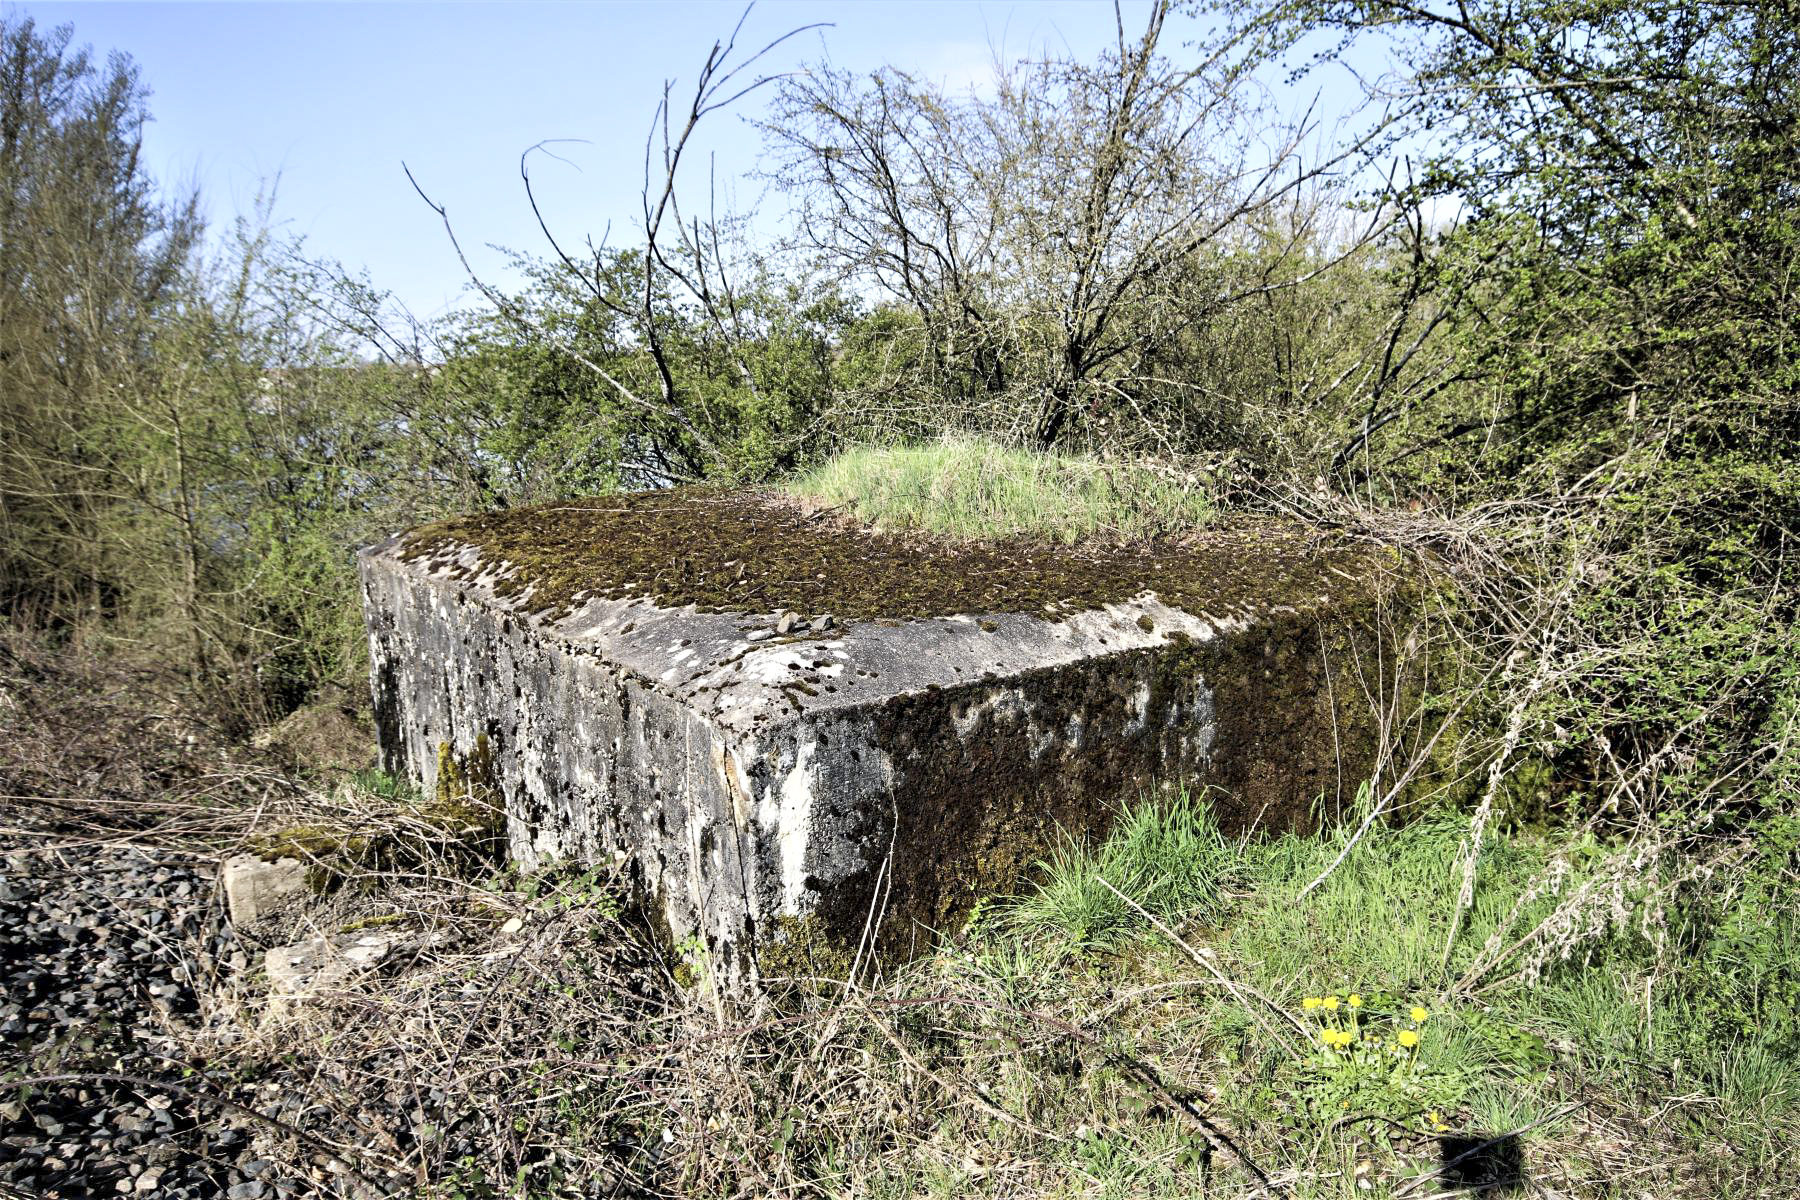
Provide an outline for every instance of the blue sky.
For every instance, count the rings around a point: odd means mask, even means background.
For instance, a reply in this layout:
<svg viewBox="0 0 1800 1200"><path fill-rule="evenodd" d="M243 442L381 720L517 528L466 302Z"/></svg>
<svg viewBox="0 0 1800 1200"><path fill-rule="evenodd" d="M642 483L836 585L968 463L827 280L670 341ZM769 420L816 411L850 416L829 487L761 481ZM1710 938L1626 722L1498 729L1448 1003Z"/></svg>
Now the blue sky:
<svg viewBox="0 0 1800 1200"><path fill-rule="evenodd" d="M553 229L575 242L611 227L614 245L634 240L645 134L664 79L688 88L713 41L729 33L744 9L740 2L617 3L9 3L6 11L74 27L76 43L131 54L152 92L147 160L163 182L198 181L214 226L227 226L279 174L277 216L317 254L361 268L423 318L454 304L466 281L438 222L405 181L402 160L450 216L483 273L505 275L492 244L543 251L517 175L521 151L543 139L586 139L554 147L573 166L538 158L532 172ZM888 63L961 85L979 84L996 49L1009 58L1048 46L1089 58L1115 37L1112 5L1101 0L762 1L747 20L739 45L757 47L798 25L833 23L781 46L767 62L782 71L827 55L841 67L865 69ZM745 122L759 107L754 98L735 114L715 119L705 148L716 153L720 177L737 176L753 162L757 134ZM1141 30L1146 4L1126 0L1127 31ZM756 184L739 184L734 199L740 209L757 200Z"/></svg>

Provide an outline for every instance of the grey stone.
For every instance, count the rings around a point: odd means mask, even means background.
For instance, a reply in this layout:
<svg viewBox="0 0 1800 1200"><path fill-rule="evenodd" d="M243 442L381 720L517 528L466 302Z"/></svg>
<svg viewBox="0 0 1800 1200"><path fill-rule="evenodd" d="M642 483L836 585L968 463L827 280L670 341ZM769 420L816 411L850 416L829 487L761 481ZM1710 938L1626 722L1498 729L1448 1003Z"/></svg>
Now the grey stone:
<svg viewBox="0 0 1800 1200"><path fill-rule="evenodd" d="M407 560L396 537L359 556L383 765L433 792L442 747L467 762L485 745L506 813L509 854L528 869L559 859L599 865L626 851L648 908L674 938L702 937L716 979L753 980L763 949L816 930L849 948L870 928L885 952L927 946L930 931L950 928L979 892L1012 886L1068 830L1100 834L1120 804L1158 780L1210 785L1227 829L1304 825L1316 800L1360 778L1346 697L1359 694L1349 655L1323 653L1366 608L1366 596L1261 605L1235 594L1197 612L1168 606L1153 593L1053 619L1025 613L964 614L922 620L834 622L827 637L761 641L744 634L745 615L657 607L644 601L591 599L564 617L543 616L493 588L500 571L470 546L432 561ZM784 610L774 628L789 633L799 619Z"/></svg>
<svg viewBox="0 0 1800 1200"><path fill-rule="evenodd" d="M368 933L321 936L290 945L271 948L265 953L264 966L269 989L263 1020L276 1023L293 1014L317 994L340 985L382 963L395 951L399 937Z"/></svg>
<svg viewBox="0 0 1800 1200"><path fill-rule="evenodd" d="M299 860L285 857L269 861L250 854L239 854L226 859L220 868L220 885L225 897L228 913L234 925L243 930L253 931L267 924L272 918L290 909L308 894L307 866Z"/></svg>

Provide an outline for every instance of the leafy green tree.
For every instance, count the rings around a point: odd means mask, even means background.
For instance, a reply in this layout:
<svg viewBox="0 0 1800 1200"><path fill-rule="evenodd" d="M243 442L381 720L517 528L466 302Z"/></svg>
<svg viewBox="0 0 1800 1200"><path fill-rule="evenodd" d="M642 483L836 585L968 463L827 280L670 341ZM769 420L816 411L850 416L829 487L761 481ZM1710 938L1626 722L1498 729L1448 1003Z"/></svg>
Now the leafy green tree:
<svg viewBox="0 0 1800 1200"><path fill-rule="evenodd" d="M1543 677L1559 680L1536 710L1565 784L1633 809L1740 812L1761 805L1796 808L1792 715L1799 710L1800 595L1791 567L1800 523L1800 293L1800 221L1800 8L1781 0L1681 4L1486 0L1449 4L1352 1L1296 4L1285 10L1297 37L1325 27L1388 40L1402 71L1383 85L1408 109L1409 129L1433 150L1415 185L1416 201L1460 204L1464 217L1413 263L1404 300L1435 304L1434 340L1456 386L1373 394L1340 463L1360 477L1467 499L1530 499L1532 541L1517 561L1542 563L1555 630Z"/></svg>
<svg viewBox="0 0 1800 1200"><path fill-rule="evenodd" d="M298 246L271 236L266 205L211 258L193 257L150 326L142 369L114 382L112 404L96 418L95 436L112 454L107 483L115 500L95 526L123 580L115 632L174 653L213 712L246 727L288 710L323 682L353 674L363 641L351 556L356 546L438 512L456 492L436 468L432 444L415 438L406 418L422 372L415 366L370 362L337 275L305 261Z"/></svg>
<svg viewBox="0 0 1800 1200"><path fill-rule="evenodd" d="M120 502L118 449L103 434L122 394L148 371L153 325L177 286L201 227L192 195L165 205L141 163L146 94L129 59L114 57L102 67L72 45L69 27L43 33L31 18L0 16L0 608L55 620L83 611L110 611L128 585L98 529L105 513Z"/></svg>
<svg viewBox="0 0 1800 1200"><path fill-rule="evenodd" d="M833 400L833 344L854 308L840 297L755 269L731 292L729 327L676 291L660 294L648 312L631 299L643 271L642 251L600 251L577 280L564 262L518 257L527 284L486 309L461 314L437 334L441 364L431 375L432 422L446 423L443 437L479 447L471 460L482 505L505 505L624 487L659 486L702 479L757 480L795 467L819 444L822 415ZM664 379L682 403L678 413L642 399L660 394ZM645 329L655 328L654 350Z"/></svg>
<svg viewBox="0 0 1800 1200"><path fill-rule="evenodd" d="M794 465L803 456L831 396L830 337L848 309L832 290L775 270L746 240L747 219L693 208L683 172L694 133L706 119L775 80L744 74L797 29L744 58L736 55L740 25L711 48L685 104L678 103L672 82L666 85L646 142L640 245L622 252L588 240L584 252L573 254L541 218L530 177L533 148L520 157L526 192L552 253L539 261L521 257L529 283L510 296L470 271L488 310L464 333L450 335L462 353L484 340L507 349L486 366L531 375L538 381L517 391L504 421L544 419L547 406L564 414L554 422L613 485L662 485L708 479L754 479ZM579 406L566 405L537 387L555 378L554 390L582 396ZM448 213L418 191L440 217L459 257L462 251ZM590 375L590 385L569 391L563 381L570 366Z"/></svg>
<svg viewBox="0 0 1800 1200"><path fill-rule="evenodd" d="M1298 5L1299 21L1387 35L1408 73L1399 84L1416 132L1434 148L1416 186L1416 199L1454 200L1467 212L1434 261L1431 285L1453 302L1457 347L1485 382L1447 406L1394 423L1391 409L1371 412L1371 425L1396 424L1388 443L1404 453L1430 438L1443 468L1470 478L1513 480L1524 470L1549 470L1533 482L1572 484L1625 452L1648 449L1704 467L1713 501L1742 516L1759 507L1755 492L1791 515L1792 498L1761 469L1794 446L1800 378L1792 280L1800 239L1793 212L1800 183L1800 8L1779 2L1644 5L1604 0L1576 5L1535 0L1528 3Z"/></svg>

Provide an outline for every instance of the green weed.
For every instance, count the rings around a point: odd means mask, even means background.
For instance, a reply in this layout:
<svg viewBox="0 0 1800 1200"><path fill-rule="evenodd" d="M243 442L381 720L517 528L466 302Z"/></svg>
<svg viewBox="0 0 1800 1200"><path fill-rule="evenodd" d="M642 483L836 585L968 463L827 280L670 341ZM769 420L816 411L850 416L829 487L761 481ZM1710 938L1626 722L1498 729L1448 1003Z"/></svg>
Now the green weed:
<svg viewBox="0 0 1800 1200"><path fill-rule="evenodd" d="M1350 1114L1376 1116L1393 1123L1437 1132L1448 1128L1442 1117L1460 1103L1470 1083L1462 1064L1438 1052L1442 1046L1428 1009L1420 1005L1352 992L1343 997L1333 994L1303 998L1303 1010L1316 1025L1315 1037L1290 1080L1289 1120L1329 1124Z"/></svg>
<svg viewBox="0 0 1800 1200"><path fill-rule="evenodd" d="M398 803L416 803L418 798L416 790L408 779L394 775L380 768L364 768L352 771L347 784L353 789L373 797Z"/></svg>
<svg viewBox="0 0 1800 1200"><path fill-rule="evenodd" d="M1298 895L1337 859L1345 833L1323 838L1287 837L1246 848L1248 875L1255 880L1254 897L1232 925L1231 949L1239 960L1258 963L1267 977L1293 980L1303 992L1321 994L1358 988L1408 995L1442 986L1471 955L1522 892L1531 871L1543 862L1543 852L1523 840L1491 847L1479 871L1472 911L1445 960L1451 908L1459 881L1452 869L1467 826L1448 815L1427 817L1402 828L1377 828L1367 835L1303 902Z"/></svg>

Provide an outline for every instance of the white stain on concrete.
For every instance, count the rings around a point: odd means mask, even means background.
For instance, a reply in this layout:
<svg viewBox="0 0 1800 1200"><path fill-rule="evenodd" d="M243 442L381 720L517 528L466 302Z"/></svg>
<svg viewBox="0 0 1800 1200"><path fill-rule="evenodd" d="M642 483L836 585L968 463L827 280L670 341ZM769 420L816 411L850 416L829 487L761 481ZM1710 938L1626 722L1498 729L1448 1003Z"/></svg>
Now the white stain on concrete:
<svg viewBox="0 0 1800 1200"><path fill-rule="evenodd" d="M817 742L803 742L798 747L794 765L780 784L777 823L777 841L784 911L803 912L805 893L805 857L814 799L815 778L812 762L817 749Z"/></svg>

